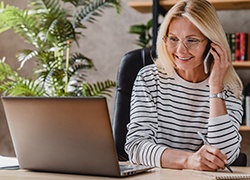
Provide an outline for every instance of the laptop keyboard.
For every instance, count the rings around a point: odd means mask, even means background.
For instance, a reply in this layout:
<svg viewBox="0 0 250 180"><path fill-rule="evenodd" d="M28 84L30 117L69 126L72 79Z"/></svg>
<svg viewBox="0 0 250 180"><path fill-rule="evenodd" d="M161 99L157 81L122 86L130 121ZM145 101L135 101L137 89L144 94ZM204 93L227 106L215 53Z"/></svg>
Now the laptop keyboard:
<svg viewBox="0 0 250 180"><path fill-rule="evenodd" d="M127 171L134 170L136 166L134 165L128 165L124 164L126 165L120 165L120 170L123 171Z"/></svg>

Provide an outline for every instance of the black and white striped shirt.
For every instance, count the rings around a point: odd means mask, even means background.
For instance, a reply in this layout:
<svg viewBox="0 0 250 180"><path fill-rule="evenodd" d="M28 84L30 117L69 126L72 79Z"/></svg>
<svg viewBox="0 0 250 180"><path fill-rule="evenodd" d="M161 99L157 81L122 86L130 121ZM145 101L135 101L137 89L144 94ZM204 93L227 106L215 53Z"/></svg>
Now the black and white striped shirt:
<svg viewBox="0 0 250 180"><path fill-rule="evenodd" d="M135 163L161 167L160 159L163 152L166 148L171 148L193 152L198 150L204 144L196 132L199 131L206 136L209 142L214 146L218 148L227 155L229 163L233 163L240 151L240 147L241 137L238 131L241 123L243 113L241 100L237 99L232 92L227 91L226 107L229 114L209 119L209 93L208 79L199 83L191 83L184 80L175 73L171 76L159 71L154 64L145 67L139 72L134 84L131 101L130 123L127 125L128 131L125 149L128 154L131 162Z"/></svg>

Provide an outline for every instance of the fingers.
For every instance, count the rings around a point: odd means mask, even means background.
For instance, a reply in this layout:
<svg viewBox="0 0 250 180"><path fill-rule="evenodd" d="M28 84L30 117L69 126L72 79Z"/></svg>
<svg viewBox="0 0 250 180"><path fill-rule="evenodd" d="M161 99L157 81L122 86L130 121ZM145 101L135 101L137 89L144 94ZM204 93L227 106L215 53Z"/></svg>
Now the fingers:
<svg viewBox="0 0 250 180"><path fill-rule="evenodd" d="M226 69L229 65L230 64L228 60L227 52L225 48L214 43L211 43L211 47L212 47L210 50L210 51L214 58L214 62L219 64L219 65L221 68L226 67Z"/></svg>
<svg viewBox="0 0 250 180"><path fill-rule="evenodd" d="M209 153L205 153L206 159L213 164L214 164L221 168L224 168L225 163L227 159L226 155L224 154L218 149L214 147L206 145L204 148L205 148L205 150Z"/></svg>
<svg viewBox="0 0 250 180"><path fill-rule="evenodd" d="M225 167L226 160L227 158L225 154L224 154L218 149L214 147L207 145L203 145L197 153L199 157L200 165L201 170L210 170L215 171L219 169L224 169Z"/></svg>
<svg viewBox="0 0 250 180"><path fill-rule="evenodd" d="M211 72L209 80L209 84L212 89L214 88L215 89L222 88L222 85L227 72L231 64L228 60L227 50L223 47L217 44L213 43L211 43L211 47L210 52L212 55L214 59L214 61Z"/></svg>

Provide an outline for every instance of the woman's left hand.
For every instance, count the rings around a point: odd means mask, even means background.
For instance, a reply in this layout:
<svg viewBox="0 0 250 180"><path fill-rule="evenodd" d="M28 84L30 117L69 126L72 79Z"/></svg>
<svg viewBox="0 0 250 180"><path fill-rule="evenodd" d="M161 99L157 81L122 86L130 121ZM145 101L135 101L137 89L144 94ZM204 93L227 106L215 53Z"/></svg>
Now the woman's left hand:
<svg viewBox="0 0 250 180"><path fill-rule="evenodd" d="M210 75L209 80L210 92L213 93L217 93L222 91L222 87L224 79L228 70L230 66L230 62L228 60L227 52L225 48L214 43L211 43L211 47L210 51L214 59L214 61Z"/></svg>

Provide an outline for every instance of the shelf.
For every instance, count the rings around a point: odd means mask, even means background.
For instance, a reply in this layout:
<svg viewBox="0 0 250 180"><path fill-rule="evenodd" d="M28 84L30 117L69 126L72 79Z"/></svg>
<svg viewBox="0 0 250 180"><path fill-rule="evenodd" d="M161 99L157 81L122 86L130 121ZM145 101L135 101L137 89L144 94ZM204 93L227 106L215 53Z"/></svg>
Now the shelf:
<svg viewBox="0 0 250 180"><path fill-rule="evenodd" d="M250 0L209 0L217 10L233 10L246 9L250 9ZM152 10L153 0L130 0L129 2L128 0L128 5L138 11L142 13L148 13L152 12ZM159 3L164 9L169 10L174 4L178 2L178 0L159 0Z"/></svg>
<svg viewBox="0 0 250 180"><path fill-rule="evenodd" d="M246 61L238 61L232 62L232 63L235 68L250 68L250 60Z"/></svg>
<svg viewBox="0 0 250 180"><path fill-rule="evenodd" d="M243 132L244 131L250 131L250 126L246 126L242 125L244 126L240 126L240 130L238 130Z"/></svg>

